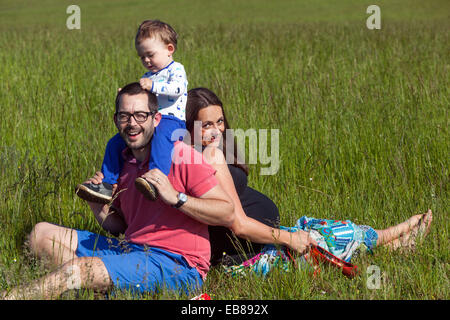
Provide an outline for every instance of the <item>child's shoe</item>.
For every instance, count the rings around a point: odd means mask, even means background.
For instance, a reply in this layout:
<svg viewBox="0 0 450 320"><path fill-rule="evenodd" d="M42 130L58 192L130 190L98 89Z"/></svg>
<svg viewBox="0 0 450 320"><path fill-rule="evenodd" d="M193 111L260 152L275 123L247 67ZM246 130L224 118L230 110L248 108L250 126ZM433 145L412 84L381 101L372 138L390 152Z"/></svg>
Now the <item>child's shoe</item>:
<svg viewBox="0 0 450 320"><path fill-rule="evenodd" d="M148 199L152 201L153 201L157 200L158 196L158 192L154 185L148 182L146 179L140 177L135 180L135 185L138 190Z"/></svg>
<svg viewBox="0 0 450 320"><path fill-rule="evenodd" d="M106 204L110 203L112 200L112 195L113 187L110 183L105 183L95 184L91 183L78 184L75 190L76 194L82 199L91 202Z"/></svg>

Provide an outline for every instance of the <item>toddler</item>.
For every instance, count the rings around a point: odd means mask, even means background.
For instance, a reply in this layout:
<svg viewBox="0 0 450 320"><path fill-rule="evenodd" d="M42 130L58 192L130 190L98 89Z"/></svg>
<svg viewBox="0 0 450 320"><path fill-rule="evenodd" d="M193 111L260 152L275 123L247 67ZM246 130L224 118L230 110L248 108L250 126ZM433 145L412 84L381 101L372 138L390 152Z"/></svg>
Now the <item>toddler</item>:
<svg viewBox="0 0 450 320"><path fill-rule="evenodd" d="M172 138L172 133L178 129L185 129L185 110L187 95L187 88L188 82L183 65L173 60L173 55L177 47L177 34L171 26L158 20L146 20L140 25L135 38L135 47L143 65L148 70L140 80L141 87L152 92L157 96L159 111L162 115L162 120L155 130L152 142L149 166L149 170L157 168L166 175L169 175L173 146L175 142ZM101 170L104 176L103 183L98 185L87 183L79 184L76 189L76 194L84 200L101 203L110 203L112 197L113 185L116 184L123 165L122 151L127 147L121 136L117 134L110 139L107 145ZM143 178L136 178L136 188L143 193L145 197L151 200L156 200L158 196L156 188L149 182ZM131 121L131 115L116 115L116 121ZM137 123L147 121L139 118L139 114L134 114L134 119Z"/></svg>

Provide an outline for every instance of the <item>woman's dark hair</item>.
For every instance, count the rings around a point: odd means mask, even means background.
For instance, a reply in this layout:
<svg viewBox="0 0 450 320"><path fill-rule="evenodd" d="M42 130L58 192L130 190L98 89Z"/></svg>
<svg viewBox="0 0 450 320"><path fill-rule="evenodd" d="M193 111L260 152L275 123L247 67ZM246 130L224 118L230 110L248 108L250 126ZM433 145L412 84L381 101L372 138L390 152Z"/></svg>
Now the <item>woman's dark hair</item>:
<svg viewBox="0 0 450 320"><path fill-rule="evenodd" d="M195 88L188 91L187 101L186 108L186 129L191 133L193 133L194 127L194 121L196 121L200 110L209 106L213 105L221 107L224 118L224 124L225 130L230 129L225 113L222 102L220 100L212 91L206 88L203 88ZM244 163L238 163L238 153L236 141L234 141L233 160L234 158L232 165L241 169L248 175L249 171L248 166ZM227 160L228 158L228 152L226 149L227 144L226 139L227 134L224 133L222 136L223 142L222 140L223 152Z"/></svg>

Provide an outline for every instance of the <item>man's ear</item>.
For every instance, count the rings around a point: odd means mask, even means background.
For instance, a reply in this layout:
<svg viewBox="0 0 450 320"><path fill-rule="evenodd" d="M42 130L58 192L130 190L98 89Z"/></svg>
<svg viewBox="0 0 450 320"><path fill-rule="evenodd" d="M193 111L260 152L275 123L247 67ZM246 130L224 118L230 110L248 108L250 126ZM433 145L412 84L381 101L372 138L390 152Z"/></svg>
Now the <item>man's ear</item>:
<svg viewBox="0 0 450 320"><path fill-rule="evenodd" d="M162 118L162 114L158 112L154 115L154 117L153 121L154 127L157 127L159 124Z"/></svg>
<svg viewBox="0 0 450 320"><path fill-rule="evenodd" d="M117 114L115 113L113 118L114 120L115 125L118 130L119 128L119 126L117 120Z"/></svg>

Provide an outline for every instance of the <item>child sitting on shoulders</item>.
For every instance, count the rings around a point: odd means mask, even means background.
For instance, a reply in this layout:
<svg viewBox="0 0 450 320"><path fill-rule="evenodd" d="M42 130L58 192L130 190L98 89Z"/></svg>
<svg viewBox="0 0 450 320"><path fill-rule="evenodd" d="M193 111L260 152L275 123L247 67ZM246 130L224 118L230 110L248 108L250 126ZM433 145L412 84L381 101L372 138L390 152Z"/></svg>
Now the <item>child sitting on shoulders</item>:
<svg viewBox="0 0 450 320"><path fill-rule="evenodd" d="M171 26L158 20L146 20L140 25L135 38L135 47L143 65L148 71L139 79L142 88L156 94L159 108L158 112L162 113L162 120L156 128L152 141L149 165L149 170L156 168L168 176L172 160L172 152L174 144L177 140L172 137L177 129L185 130L185 111L187 95L187 87L188 83L185 70L182 64L174 61L173 56L177 48L177 34ZM112 199L113 184L116 184L123 165L122 151L126 148L125 140L117 133L107 144L101 171L104 176L103 183L98 185L87 183L79 184L76 189L77 195L84 200L101 203L110 203ZM157 189L144 178L137 178L135 184L138 190L142 192L147 199L154 200L158 199ZM115 113L115 120L121 123L135 121L137 125L147 121L149 114L137 112L133 114ZM140 132L133 130L131 139L137 139Z"/></svg>

